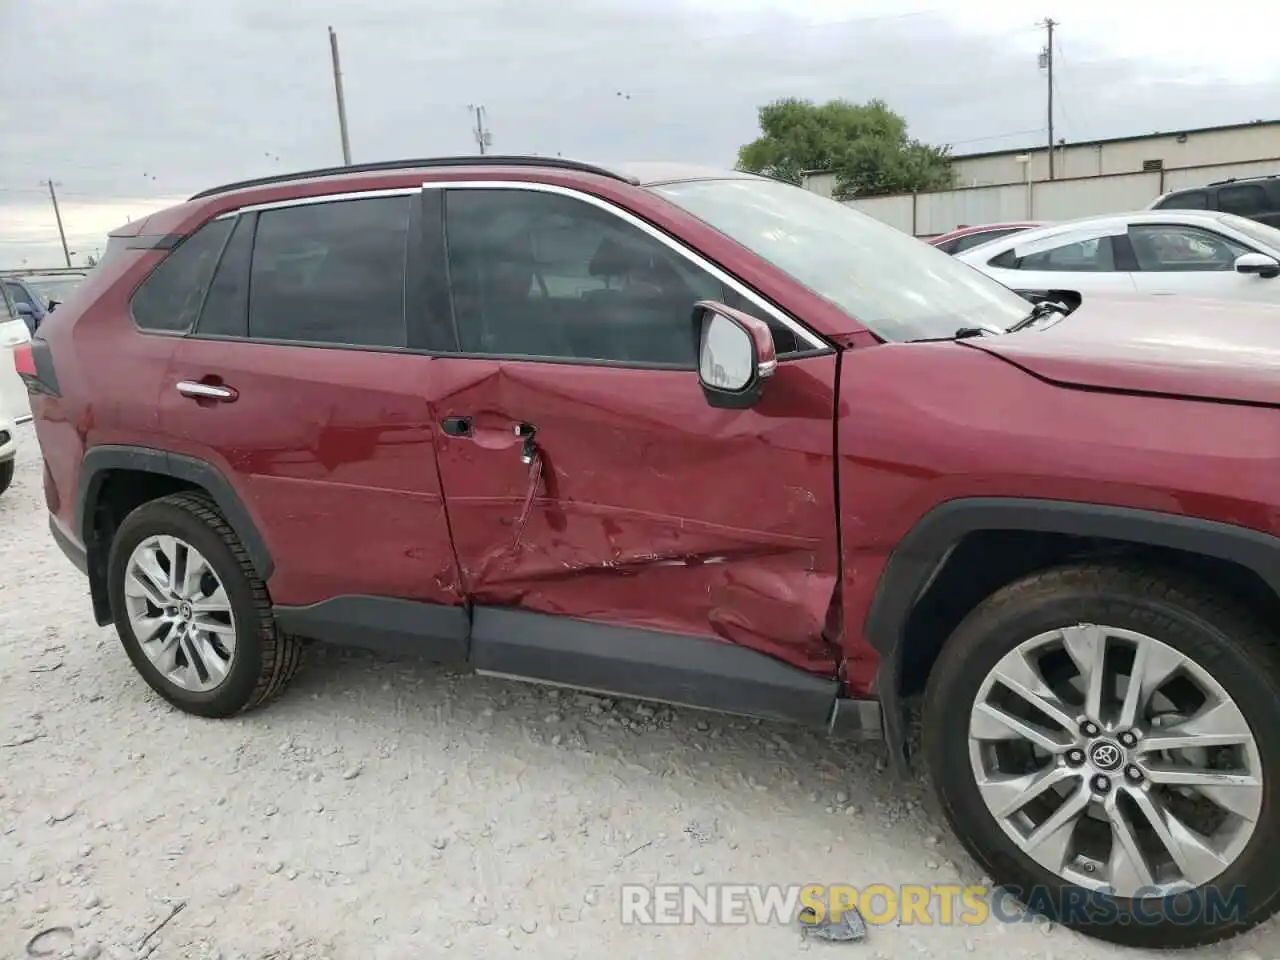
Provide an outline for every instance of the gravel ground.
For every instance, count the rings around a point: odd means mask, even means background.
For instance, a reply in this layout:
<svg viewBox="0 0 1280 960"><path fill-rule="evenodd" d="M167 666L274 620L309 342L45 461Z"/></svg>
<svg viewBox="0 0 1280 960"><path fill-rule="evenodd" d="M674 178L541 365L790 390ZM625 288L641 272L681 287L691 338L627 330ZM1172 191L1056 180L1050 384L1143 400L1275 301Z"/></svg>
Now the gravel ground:
<svg viewBox="0 0 1280 960"><path fill-rule="evenodd" d="M625 926L620 923L620 883L946 883L982 879L934 817L921 784L899 784L884 773L881 750L833 743L805 731L446 672L426 664L314 648L292 688L271 707L231 721L202 721L171 710L135 675L112 632L91 623L85 582L59 552L47 532L34 432L23 426L18 477L0 502L0 872L0 957L23 957L31 936L58 926L34 947L67 957L246 958L352 960L506 956L774 960L810 949L789 926ZM982 926L874 926L863 944L813 944L833 957L968 956L1091 958L1138 956L1042 923L992 923ZM1271 924L1226 946L1185 956L1280 956L1280 935ZM157 934L145 939L180 904L185 905Z"/></svg>

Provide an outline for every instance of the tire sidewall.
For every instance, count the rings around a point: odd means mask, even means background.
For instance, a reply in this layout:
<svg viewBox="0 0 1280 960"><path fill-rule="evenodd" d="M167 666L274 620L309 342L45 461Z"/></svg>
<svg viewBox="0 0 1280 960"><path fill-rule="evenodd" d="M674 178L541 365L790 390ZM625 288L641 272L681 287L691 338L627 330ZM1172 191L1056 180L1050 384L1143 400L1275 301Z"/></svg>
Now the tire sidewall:
<svg viewBox="0 0 1280 960"><path fill-rule="evenodd" d="M1036 911L1096 936L1122 943L1157 946L1156 940L1192 945L1222 938L1223 923L1204 919L1152 927L1153 916L1187 917L1190 900L1173 897L1141 903L1136 914L1132 899L1102 897L1106 907L1092 923L1061 916L1062 893L1073 886L1021 853L990 813L976 785L969 757L968 716L982 683L1001 657L1023 642L1045 632L1083 622L1133 630L1162 641L1187 656L1212 675L1242 710L1254 733L1264 780L1263 806L1255 832L1237 860L1211 883L1227 897L1237 888L1245 889L1243 915L1226 924L1227 929L1246 926L1280 895L1280 874L1270 864L1268 851L1280 844L1276 782L1280 774L1280 738L1261 736L1259 732L1280 727L1280 697L1268 667L1212 623L1180 605L1162 598L1083 588L1065 589L1061 585L1054 591L1030 592L1004 604L981 605L957 628L931 676L925 726L923 751L942 808L964 846L997 882L1015 892ZM1028 900L1029 891L1038 891L1039 903Z"/></svg>
<svg viewBox="0 0 1280 960"><path fill-rule="evenodd" d="M252 586L232 551L222 537L205 522L177 503L155 500L136 509L123 521L110 546L107 583L109 603L117 632L129 658L148 684L165 700L187 712L208 717L224 717L237 712L249 702L259 678L262 658L261 624ZM155 535L171 535L186 542L200 552L213 569L229 599L236 625L235 648L231 669L222 683L212 691L199 692L182 689L164 677L143 651L130 622L124 599L124 584L128 560L139 543Z"/></svg>

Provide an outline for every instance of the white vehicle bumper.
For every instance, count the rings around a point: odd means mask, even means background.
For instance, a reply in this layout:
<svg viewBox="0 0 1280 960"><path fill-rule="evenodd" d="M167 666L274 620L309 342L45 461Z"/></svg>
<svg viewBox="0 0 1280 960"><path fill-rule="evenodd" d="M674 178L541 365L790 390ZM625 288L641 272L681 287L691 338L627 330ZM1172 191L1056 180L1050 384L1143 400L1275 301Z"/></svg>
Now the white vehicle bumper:
<svg viewBox="0 0 1280 960"><path fill-rule="evenodd" d="M14 421L7 417L0 417L0 463L6 462L13 459L17 452L16 429Z"/></svg>

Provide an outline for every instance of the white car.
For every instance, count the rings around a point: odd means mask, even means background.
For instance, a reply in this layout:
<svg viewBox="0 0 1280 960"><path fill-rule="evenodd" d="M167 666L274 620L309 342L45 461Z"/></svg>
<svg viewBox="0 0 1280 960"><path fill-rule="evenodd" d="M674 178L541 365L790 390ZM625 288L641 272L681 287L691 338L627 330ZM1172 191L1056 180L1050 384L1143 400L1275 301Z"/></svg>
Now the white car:
<svg viewBox="0 0 1280 960"><path fill-rule="evenodd" d="M3 284L0 284L0 417L22 417L29 414L29 400L26 388L14 367L13 348L30 341L30 334L26 323L18 314ZM7 445L0 443L0 448L8 449ZM5 458L0 453L0 463ZM8 453L10 462L13 456ZM12 436L11 426L8 433Z"/></svg>
<svg viewBox="0 0 1280 960"><path fill-rule="evenodd" d="M1082 295L1105 293L1175 294L1222 299L1258 300L1280 304L1280 230L1239 216L1213 211L1159 210L1083 219L1020 232L958 253L957 258L1023 294L1046 295L1058 291L1072 291Z"/></svg>
<svg viewBox="0 0 1280 960"><path fill-rule="evenodd" d="M0 414L0 493L4 492L11 485L14 475L17 449L16 440L16 426L13 418Z"/></svg>

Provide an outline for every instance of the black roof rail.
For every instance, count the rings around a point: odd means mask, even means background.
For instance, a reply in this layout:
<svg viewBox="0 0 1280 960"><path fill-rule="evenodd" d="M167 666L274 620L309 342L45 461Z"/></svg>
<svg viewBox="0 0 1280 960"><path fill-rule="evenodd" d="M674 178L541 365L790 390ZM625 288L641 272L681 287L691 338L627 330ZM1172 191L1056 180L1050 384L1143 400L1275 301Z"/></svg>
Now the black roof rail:
<svg viewBox="0 0 1280 960"><path fill-rule="evenodd" d="M1273 179L1280 177L1280 174L1261 174L1247 177L1233 177L1211 182L1206 186L1217 186L1245 181Z"/></svg>
<svg viewBox="0 0 1280 960"><path fill-rule="evenodd" d="M423 168L470 166L527 166L571 170L595 174L637 185L639 180L601 166L563 158L522 155L486 155L425 158L374 162L316 169L251 179L226 184L202 191L191 196L188 200L197 200L240 189L286 183L301 180L350 174Z"/></svg>

